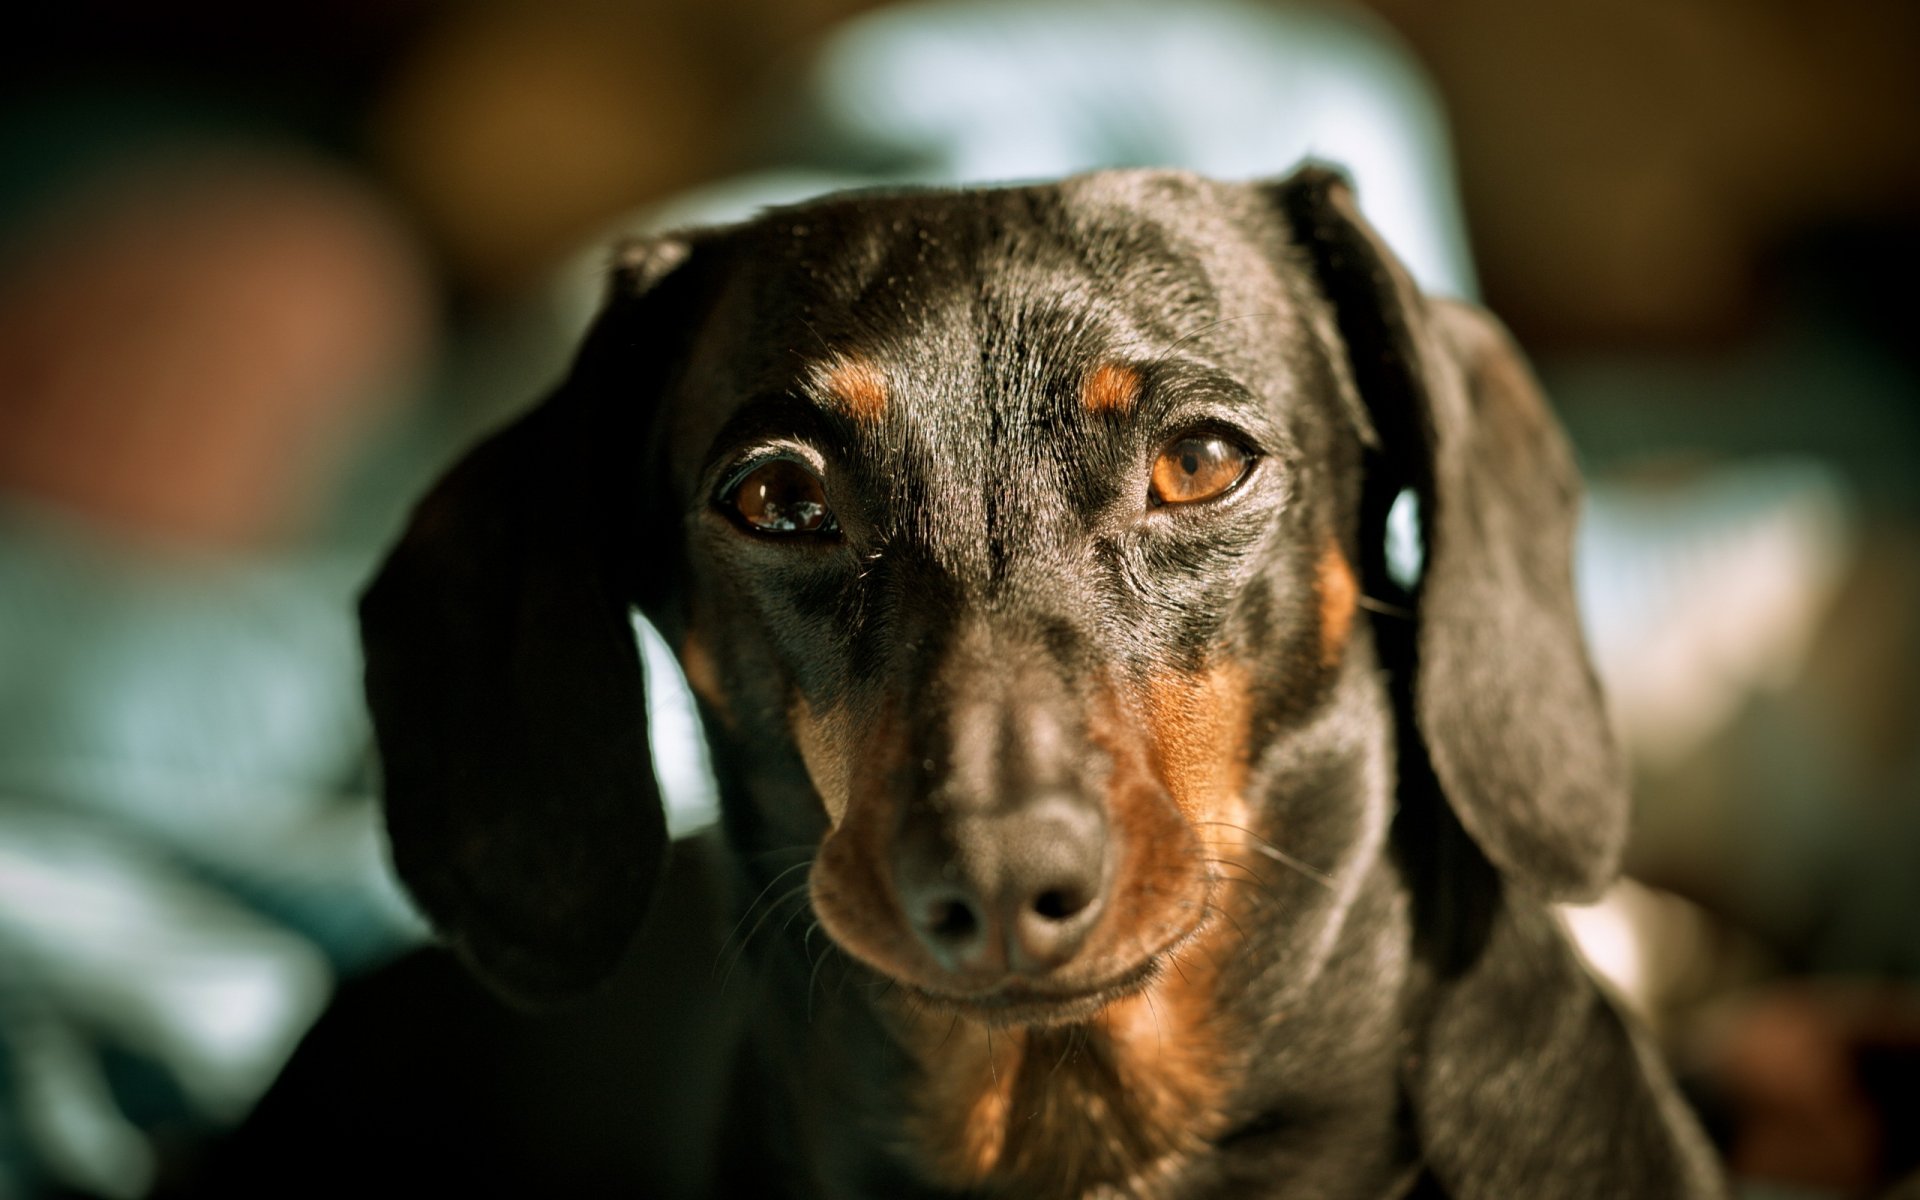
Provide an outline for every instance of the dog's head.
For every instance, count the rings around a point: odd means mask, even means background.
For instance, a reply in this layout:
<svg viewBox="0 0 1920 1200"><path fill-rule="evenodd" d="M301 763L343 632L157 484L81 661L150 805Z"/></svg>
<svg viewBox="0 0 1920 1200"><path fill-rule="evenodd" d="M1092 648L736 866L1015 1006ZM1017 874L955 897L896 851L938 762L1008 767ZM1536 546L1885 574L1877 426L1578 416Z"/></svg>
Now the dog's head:
<svg viewBox="0 0 1920 1200"><path fill-rule="evenodd" d="M482 973L509 993L534 999L572 992L609 972L642 917L666 847L629 612L637 604L677 647L715 741L733 835L755 848L814 845L810 897L824 929L849 953L908 986L995 1019L1039 1022L1083 1015L1152 974L1164 954L1218 912L1224 864L1271 859L1301 893L1287 920L1321 930L1341 912L1339 878L1379 847L1391 796L1391 701L1363 605L1415 623L1417 653L1395 663L1436 777L1462 825L1509 884L1547 899L1592 895L1612 873L1625 826L1623 786L1575 619L1568 557L1578 489L1569 453L1514 350L1478 310L1423 298L1363 222L1338 176L1311 168L1277 184L1222 185L1174 173L1102 173L1043 187L831 197L738 227L636 243L621 253L608 302L559 392L472 453L428 498L363 604L369 682L397 868L429 915ZM1405 487L1418 494L1426 562L1414 595L1392 594L1382 552L1387 505Z"/></svg>

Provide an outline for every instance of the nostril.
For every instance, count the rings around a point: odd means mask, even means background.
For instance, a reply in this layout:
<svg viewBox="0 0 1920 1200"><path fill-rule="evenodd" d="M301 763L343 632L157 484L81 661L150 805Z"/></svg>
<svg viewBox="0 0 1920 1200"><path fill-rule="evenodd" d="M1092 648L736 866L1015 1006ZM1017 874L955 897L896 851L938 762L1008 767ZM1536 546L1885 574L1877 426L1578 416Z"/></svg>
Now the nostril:
<svg viewBox="0 0 1920 1200"><path fill-rule="evenodd" d="M1072 959L1097 922L1100 905L1100 891L1090 881L1086 884L1069 882L1039 890L1025 899L1011 924L1009 954L1011 968L1024 974L1044 974Z"/></svg>
<svg viewBox="0 0 1920 1200"><path fill-rule="evenodd" d="M922 926L930 936L944 942L962 942L971 938L980 927L980 918L971 905L960 899L950 899L932 905Z"/></svg>
<svg viewBox="0 0 1920 1200"><path fill-rule="evenodd" d="M1051 888L1039 893L1032 902L1032 910L1041 917L1053 921L1064 921L1084 910L1090 902L1090 897L1077 889L1063 888Z"/></svg>
<svg viewBox="0 0 1920 1200"><path fill-rule="evenodd" d="M977 983L1013 972L1037 977L1069 961L1099 922L1106 890L1107 826L1099 804L1077 795L1047 793L1029 798L1006 796L1005 811L938 812L931 803L909 810L889 851L897 919L937 969Z"/></svg>

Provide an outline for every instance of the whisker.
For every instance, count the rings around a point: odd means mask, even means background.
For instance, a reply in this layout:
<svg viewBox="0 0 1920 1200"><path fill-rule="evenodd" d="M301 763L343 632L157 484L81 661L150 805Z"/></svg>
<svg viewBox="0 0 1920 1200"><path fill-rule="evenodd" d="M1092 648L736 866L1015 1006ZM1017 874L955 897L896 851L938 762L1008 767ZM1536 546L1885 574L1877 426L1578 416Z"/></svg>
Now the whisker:
<svg viewBox="0 0 1920 1200"><path fill-rule="evenodd" d="M781 925L780 932L783 936L790 927L794 919L801 914L811 911L811 901L809 895L800 904L796 905L794 910Z"/></svg>
<svg viewBox="0 0 1920 1200"><path fill-rule="evenodd" d="M1379 614L1407 620L1413 619L1414 614L1410 609L1383 601L1361 593L1356 599L1356 603L1360 608Z"/></svg>
<svg viewBox="0 0 1920 1200"><path fill-rule="evenodd" d="M1074 1031L1070 1028L1067 1036L1063 1040L1063 1051L1049 1072L1048 1076L1049 1080L1058 1072L1065 1063L1074 1044Z"/></svg>
<svg viewBox="0 0 1920 1200"><path fill-rule="evenodd" d="M1246 865L1235 860L1215 858L1209 858L1204 861L1216 865L1238 869L1246 875L1245 879L1235 876L1214 876L1220 883L1252 883L1257 885L1261 891L1271 894L1274 886L1272 882Z"/></svg>
<svg viewBox="0 0 1920 1200"><path fill-rule="evenodd" d="M1180 977L1185 985L1192 987L1191 981L1184 970L1177 951L1169 951L1167 958L1169 963Z"/></svg>
<svg viewBox="0 0 1920 1200"><path fill-rule="evenodd" d="M1159 1052L1164 1055L1165 1051L1164 1042L1164 1030L1155 1005L1152 999L1151 989L1150 988L1139 993L1145 999L1150 1011L1153 1016L1156 1028L1156 1039Z"/></svg>
<svg viewBox="0 0 1920 1200"><path fill-rule="evenodd" d="M1267 839L1244 826L1222 821L1198 822L1202 826L1215 825L1238 831L1257 843L1249 848L1293 870L1331 890L1336 888L1337 880L1331 875L1300 860L1282 850Z"/></svg>
<svg viewBox="0 0 1920 1200"><path fill-rule="evenodd" d="M1198 949L1207 957L1212 968L1215 972L1219 972L1222 968L1221 960L1207 944L1204 938L1194 938L1185 943L1185 947Z"/></svg>
<svg viewBox="0 0 1920 1200"><path fill-rule="evenodd" d="M819 956L814 961L810 973L806 991L807 999L807 1018L808 1024L812 1024L813 1014L813 990L821 968L833 952L833 945L830 941L823 945L823 949Z"/></svg>
<svg viewBox="0 0 1920 1200"><path fill-rule="evenodd" d="M784 869L774 876L746 908L742 915L723 940L720 950L716 955L713 971L718 971L720 962L734 938L753 915L754 911L779 882L794 871L805 868L809 863L801 862Z"/></svg>
<svg viewBox="0 0 1920 1200"><path fill-rule="evenodd" d="M1333 877L1310 866L1274 847L1257 845L1249 848L1256 852L1292 869L1329 890L1335 890L1338 884Z"/></svg>
<svg viewBox="0 0 1920 1200"><path fill-rule="evenodd" d="M764 907L763 913L738 944L721 980L720 990L724 992L731 975L743 958L750 943L781 905L806 894L808 885L803 883L785 893Z"/></svg>
<svg viewBox="0 0 1920 1200"><path fill-rule="evenodd" d="M1205 911L1219 915L1233 924L1239 937L1244 941L1248 939L1244 928L1233 914L1224 908L1206 902L1202 907Z"/></svg>

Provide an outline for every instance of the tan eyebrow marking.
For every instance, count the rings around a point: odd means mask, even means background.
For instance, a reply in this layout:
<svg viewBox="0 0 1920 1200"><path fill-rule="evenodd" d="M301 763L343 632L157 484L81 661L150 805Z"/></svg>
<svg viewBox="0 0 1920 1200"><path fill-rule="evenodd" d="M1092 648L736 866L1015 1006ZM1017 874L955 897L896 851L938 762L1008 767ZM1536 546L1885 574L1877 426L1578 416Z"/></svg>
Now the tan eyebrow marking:
<svg viewBox="0 0 1920 1200"><path fill-rule="evenodd" d="M1092 413L1124 413L1132 408L1138 398L1141 386L1140 372L1131 367L1115 363L1103 363L1090 372L1082 383L1081 400L1085 409Z"/></svg>
<svg viewBox="0 0 1920 1200"><path fill-rule="evenodd" d="M858 356L840 355L826 368L823 381L825 389L852 418L865 422L878 421L885 413L889 399L887 381L881 369L869 360Z"/></svg>

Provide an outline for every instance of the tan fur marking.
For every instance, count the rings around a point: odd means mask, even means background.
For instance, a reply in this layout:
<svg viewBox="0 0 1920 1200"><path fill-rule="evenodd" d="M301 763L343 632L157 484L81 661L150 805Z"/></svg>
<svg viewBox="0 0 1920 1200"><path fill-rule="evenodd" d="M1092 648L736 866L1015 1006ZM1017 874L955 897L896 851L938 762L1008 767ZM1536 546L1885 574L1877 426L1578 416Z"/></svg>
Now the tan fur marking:
<svg viewBox="0 0 1920 1200"><path fill-rule="evenodd" d="M805 765L826 809L832 827L837 829L844 818L850 801L853 757L845 716L836 710L817 715L804 699L797 696L789 713L790 725Z"/></svg>
<svg viewBox="0 0 1920 1200"><path fill-rule="evenodd" d="M1170 794L1163 754L1137 713L1129 715L1121 697L1108 693L1095 706L1088 725L1089 740L1107 753L1112 764L1105 797L1112 838L1120 852L1104 915L1080 955L1089 965L1102 964L1106 972L1129 968L1191 933L1205 913L1198 901L1205 895L1207 866L1199 841L1206 833ZM1101 976L1094 970L1089 982Z"/></svg>
<svg viewBox="0 0 1920 1200"><path fill-rule="evenodd" d="M1012 1029L997 1031L990 1037L985 1027L964 1019L954 1020L916 1005L900 1013L907 1044L924 1071L923 1084L908 1120L909 1133L924 1152L924 1160L933 1178L958 1188L973 1185L990 1178L1004 1155L1009 1131L1008 1115L1025 1048L1026 1032Z"/></svg>
<svg viewBox="0 0 1920 1200"><path fill-rule="evenodd" d="M1243 1064L1234 1048L1244 1043L1226 1028L1216 993L1221 962L1228 961L1233 949L1221 943L1232 926L1217 921L1177 954L1178 969L1169 971L1142 993L1119 1000L1101 1015L1115 1048L1120 1077L1147 1127L1163 1131L1167 1151L1199 1152L1209 1139L1223 1132L1226 1102Z"/></svg>
<svg viewBox="0 0 1920 1200"><path fill-rule="evenodd" d="M1135 369L1120 364L1106 363L1097 367L1086 376L1081 388L1081 400L1086 410L1093 413L1111 413L1122 414L1130 410L1137 401L1141 385L1140 375Z"/></svg>
<svg viewBox="0 0 1920 1200"><path fill-rule="evenodd" d="M851 417L864 422L876 422L884 416L889 400L887 381L879 367L863 357L842 356L836 359L825 374L825 388Z"/></svg>
<svg viewBox="0 0 1920 1200"><path fill-rule="evenodd" d="M1330 667L1338 665L1351 634L1358 597L1358 585L1351 566L1336 543L1330 539L1317 563L1316 586L1319 600L1321 660L1323 666Z"/></svg>
<svg viewBox="0 0 1920 1200"><path fill-rule="evenodd" d="M1204 1151L1209 1140L1224 1131L1228 1097L1244 1063L1228 1048L1239 1043L1223 1025L1215 1003L1213 948L1203 947L1139 993L1122 998L1079 1028L993 1029L917 1007L901 1014L906 1043L926 1072L907 1126L934 1179L944 1186L1042 1199L1082 1195L1090 1185L1104 1184L1129 1197L1151 1198L1185 1158Z"/></svg>
<svg viewBox="0 0 1920 1200"><path fill-rule="evenodd" d="M883 713L869 726L859 727L844 709L815 714L798 700L791 715L796 739L832 824L815 857L808 879L813 911L831 939L850 955L901 981L913 984L927 967L923 951L908 928L889 880L888 849L896 827L895 804L885 783L899 767L898 754L906 739L890 713Z"/></svg>
<svg viewBox="0 0 1920 1200"><path fill-rule="evenodd" d="M1161 761L1161 771L1170 792L1189 821L1225 821L1245 825L1243 790L1248 766L1248 744L1251 703L1248 672L1236 662L1226 660L1198 674L1169 674L1149 681L1146 696L1148 718Z"/></svg>
<svg viewBox="0 0 1920 1200"><path fill-rule="evenodd" d="M1096 1193L1159 1200L1190 1156L1203 1153L1231 1118L1226 1108L1246 1065L1236 1048L1245 1043L1219 1002L1221 966L1233 962L1234 921L1222 917L1170 952L1162 973L1139 992L1115 1001L1082 1025L1041 1029L994 1029L908 1004L898 1010L903 1042L924 1068L907 1130L938 1182L948 1187L1047 1200ZM1138 754L1139 730L1117 743L1111 817L1128 848L1104 922L1106 953L1124 960L1159 949L1187 915L1207 907L1236 909L1241 889L1213 889L1205 881L1207 859L1233 861L1244 844L1234 827L1249 824L1244 797L1251 704L1247 671L1229 660L1197 674L1169 674L1149 684L1143 711L1151 749ZM1175 803L1144 776L1151 768Z"/></svg>
<svg viewBox="0 0 1920 1200"><path fill-rule="evenodd" d="M690 688L696 696L725 719L731 719L717 667L703 637L696 630L688 633L681 646L679 656L680 666Z"/></svg>

